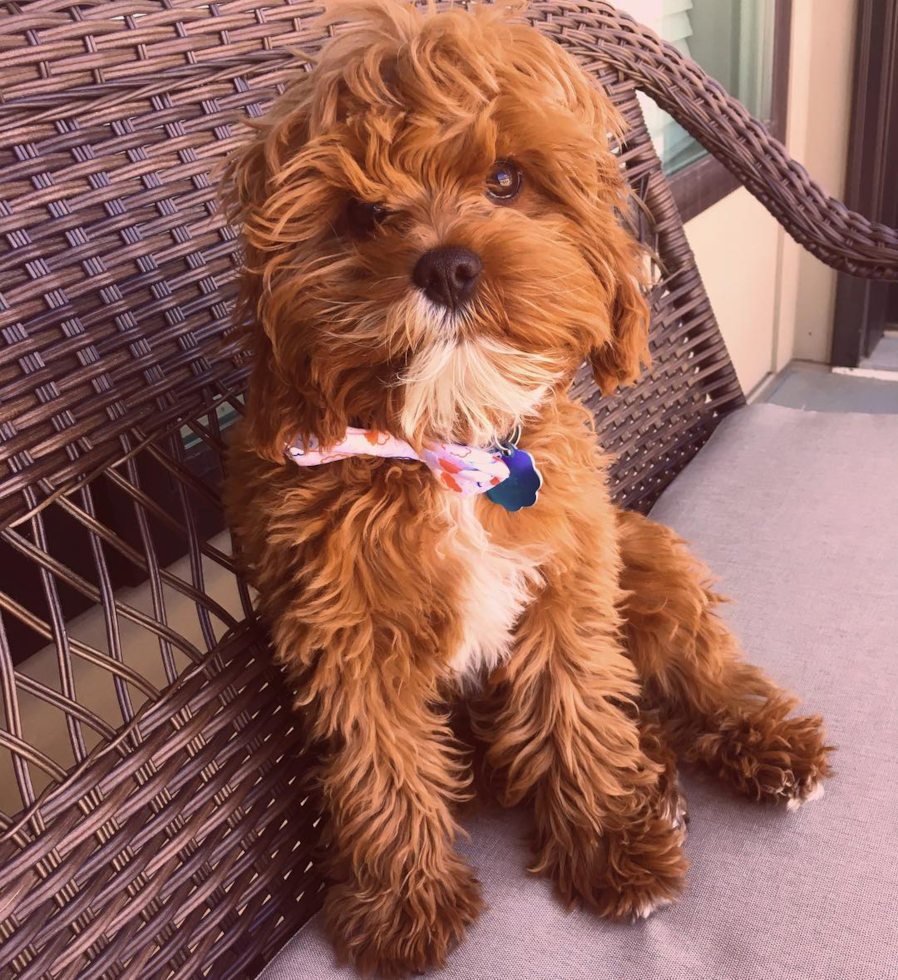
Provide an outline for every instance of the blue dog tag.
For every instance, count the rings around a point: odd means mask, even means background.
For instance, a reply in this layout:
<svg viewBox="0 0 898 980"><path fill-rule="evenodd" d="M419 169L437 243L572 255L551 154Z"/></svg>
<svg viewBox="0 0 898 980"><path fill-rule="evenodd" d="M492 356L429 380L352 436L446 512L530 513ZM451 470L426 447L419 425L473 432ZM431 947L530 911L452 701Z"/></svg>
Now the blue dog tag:
<svg viewBox="0 0 898 980"><path fill-rule="evenodd" d="M515 512L523 508L532 506L536 503L543 480L532 456L512 443L500 447L504 460L510 471L509 477L501 483L486 491L486 495L491 501L500 505L510 512Z"/></svg>

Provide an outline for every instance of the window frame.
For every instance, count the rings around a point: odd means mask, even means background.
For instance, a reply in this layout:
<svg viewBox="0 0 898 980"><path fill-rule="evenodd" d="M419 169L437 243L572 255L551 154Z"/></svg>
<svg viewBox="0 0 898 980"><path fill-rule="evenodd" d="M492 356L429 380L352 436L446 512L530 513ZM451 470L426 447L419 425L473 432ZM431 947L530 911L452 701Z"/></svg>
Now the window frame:
<svg viewBox="0 0 898 980"><path fill-rule="evenodd" d="M742 185L718 160L709 153L667 179L683 222L690 220L721 200ZM792 10L792 0L775 0L773 40L773 69L770 118L762 120L774 138L783 143L785 139L788 99Z"/></svg>

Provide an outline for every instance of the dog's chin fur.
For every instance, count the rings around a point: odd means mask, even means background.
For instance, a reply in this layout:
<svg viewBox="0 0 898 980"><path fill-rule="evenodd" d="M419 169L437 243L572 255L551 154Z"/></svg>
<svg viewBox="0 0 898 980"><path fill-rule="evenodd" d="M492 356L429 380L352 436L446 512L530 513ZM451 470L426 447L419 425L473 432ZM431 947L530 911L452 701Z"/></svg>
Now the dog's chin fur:
<svg viewBox="0 0 898 980"><path fill-rule="evenodd" d="M515 426L533 418L541 403L558 380L547 363L538 354L523 353L501 340L488 337L457 338L447 337L433 342L414 354L397 383L402 386L404 394L400 423L401 431L413 440L423 433L426 437L493 447L506 438Z"/></svg>
<svg viewBox="0 0 898 980"><path fill-rule="evenodd" d="M228 505L232 527L311 736L324 744L320 782L329 808L327 925L339 953L365 971L394 977L440 965L481 907L478 883L452 844L458 829L453 807L468 795L470 760L452 736L445 705L464 678L481 677L485 687L472 712L494 787L502 803L533 805L535 870L551 878L562 901L616 917L642 916L677 898L686 869L672 746L754 799L795 803L814 798L829 769L819 719L788 719L793 702L739 656L736 644L714 612L719 599L674 535L641 517L614 511L588 411L570 401L570 380L586 358L603 393L635 380L648 355L640 251L618 221L627 193L607 136L621 120L560 47L493 6L426 15L394 0L358 0L334 11L352 20L325 49L316 67L287 90L229 169L232 211L244 231L246 258L240 309L249 321L255 355L245 420L237 429L229 468ZM512 515L484 498L456 500L417 462L356 457L302 470L284 461L284 443L298 435L333 444L350 424L426 439L494 446L518 423L546 481L536 506ZM439 309L415 289L411 271L424 251L447 244L476 251L484 266L471 303L455 313ZM522 192L505 206L488 199L483 180L493 161L512 159L525 174ZM362 235L347 221L350 201L385 202L394 216Z"/></svg>

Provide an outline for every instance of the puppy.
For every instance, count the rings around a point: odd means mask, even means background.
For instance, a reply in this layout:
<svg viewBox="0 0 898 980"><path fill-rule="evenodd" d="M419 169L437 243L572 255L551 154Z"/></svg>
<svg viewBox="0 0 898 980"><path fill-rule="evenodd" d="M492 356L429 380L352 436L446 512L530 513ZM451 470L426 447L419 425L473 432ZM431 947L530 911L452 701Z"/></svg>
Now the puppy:
<svg viewBox="0 0 898 980"><path fill-rule="evenodd" d="M743 795L795 806L820 794L829 766L819 718L789 718L794 700L740 658L703 571L669 530L611 504L589 413L568 394L572 376L586 357L604 394L635 381L648 357L642 256L617 220L627 192L610 140L622 121L561 48L493 6L426 14L392 0L361 0L332 12L348 24L279 99L227 173L233 212L246 240L241 310L250 318L255 359L246 408L232 451L228 495L232 524L300 711L323 750L319 782L330 813L327 927L339 953L363 971L395 977L440 964L482 907L478 881L452 845L458 830L453 808L469 794L469 757L452 735L447 704L462 690L475 691L474 726L503 803L533 809L535 871L552 879L560 899L612 917L644 916L676 898L684 884L682 811L671 753L705 764Z"/></svg>

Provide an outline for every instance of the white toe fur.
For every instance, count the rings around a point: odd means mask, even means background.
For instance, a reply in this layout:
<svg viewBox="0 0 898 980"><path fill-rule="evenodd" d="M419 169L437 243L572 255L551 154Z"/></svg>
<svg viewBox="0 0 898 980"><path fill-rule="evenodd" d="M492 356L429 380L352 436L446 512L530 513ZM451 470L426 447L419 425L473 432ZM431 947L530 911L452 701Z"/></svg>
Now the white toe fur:
<svg viewBox="0 0 898 980"><path fill-rule="evenodd" d="M686 826L686 820L687 808L685 799L679 791L679 787L677 784L677 791L673 801L669 797L662 817L668 821L673 829L680 830L685 830Z"/></svg>
<svg viewBox="0 0 898 980"><path fill-rule="evenodd" d="M640 920L644 920L648 918L657 911L666 907L672 904L670 900L665 898L661 898L654 902L648 901L643 902L633 913L635 919Z"/></svg>
<svg viewBox="0 0 898 980"><path fill-rule="evenodd" d="M825 793L825 788L822 782L819 781L814 783L809 791L802 796L793 797L787 801L787 810L793 813L806 803L814 801L823 797Z"/></svg>

